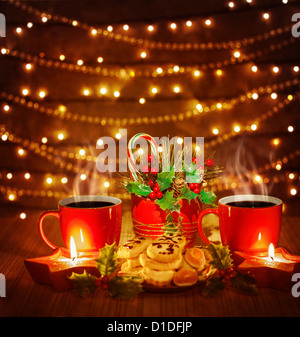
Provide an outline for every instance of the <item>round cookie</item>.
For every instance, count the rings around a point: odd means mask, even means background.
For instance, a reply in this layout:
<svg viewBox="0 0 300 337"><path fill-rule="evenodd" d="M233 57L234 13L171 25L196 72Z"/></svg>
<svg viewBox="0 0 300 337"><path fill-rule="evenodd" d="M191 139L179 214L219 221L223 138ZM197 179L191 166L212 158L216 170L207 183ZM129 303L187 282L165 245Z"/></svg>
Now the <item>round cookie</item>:
<svg viewBox="0 0 300 337"><path fill-rule="evenodd" d="M157 271L144 267L142 273L146 283L159 287L170 285L172 281L175 273L175 272L170 270L168 271Z"/></svg>
<svg viewBox="0 0 300 337"><path fill-rule="evenodd" d="M179 258L181 254L181 249L180 251L179 245L172 243L167 243L153 242L152 244L148 246L147 251L148 258L149 257L157 261L166 263L171 262L178 259Z"/></svg>
<svg viewBox="0 0 300 337"><path fill-rule="evenodd" d="M139 257L140 263L143 267L146 267L151 269L163 271L167 271L180 268L182 266L183 262L183 258L181 254L179 255L178 259L175 260L170 262L159 262L152 259L147 256L146 252L142 252Z"/></svg>
<svg viewBox="0 0 300 337"><path fill-rule="evenodd" d="M183 235L179 235L175 234L176 235L164 235L154 240L154 242L169 243L173 243L179 245L179 247L182 251L184 248L186 243L186 239Z"/></svg>

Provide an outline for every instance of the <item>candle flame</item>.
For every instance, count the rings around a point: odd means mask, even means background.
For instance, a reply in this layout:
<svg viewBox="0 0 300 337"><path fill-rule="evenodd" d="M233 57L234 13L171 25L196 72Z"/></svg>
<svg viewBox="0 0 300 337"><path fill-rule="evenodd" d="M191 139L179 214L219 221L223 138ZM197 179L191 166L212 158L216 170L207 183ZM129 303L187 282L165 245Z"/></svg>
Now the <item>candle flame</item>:
<svg viewBox="0 0 300 337"><path fill-rule="evenodd" d="M71 236L70 241L70 256L72 260L76 260L77 258L77 251L75 241L73 237L74 236Z"/></svg>
<svg viewBox="0 0 300 337"><path fill-rule="evenodd" d="M270 243L268 251L268 255L271 260L274 260L275 258L275 254L274 247L272 243Z"/></svg>
<svg viewBox="0 0 300 337"><path fill-rule="evenodd" d="M83 233L81 227L80 229L80 234L81 242L84 243Z"/></svg>
<svg viewBox="0 0 300 337"><path fill-rule="evenodd" d="M258 239L258 241L261 241L261 232L259 232Z"/></svg>

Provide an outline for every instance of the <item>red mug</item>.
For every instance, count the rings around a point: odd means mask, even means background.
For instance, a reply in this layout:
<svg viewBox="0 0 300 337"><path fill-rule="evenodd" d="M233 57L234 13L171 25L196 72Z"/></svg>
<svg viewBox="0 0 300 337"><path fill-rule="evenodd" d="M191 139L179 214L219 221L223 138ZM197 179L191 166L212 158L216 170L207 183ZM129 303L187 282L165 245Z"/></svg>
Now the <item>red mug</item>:
<svg viewBox="0 0 300 337"><path fill-rule="evenodd" d="M85 251L99 249L106 245L105 243L111 244L114 242L119 243L121 229L122 215L122 201L117 198L108 196L86 195L82 195L64 199L58 202L59 208L57 211L46 211L41 214L39 220L39 231L41 236L44 241L50 248L54 249L59 248L49 240L46 236L43 229L43 221L46 216L53 216L58 218L62 237L65 247L70 249L70 242L71 236L73 236L77 250Z"/></svg>
<svg viewBox="0 0 300 337"><path fill-rule="evenodd" d="M202 219L204 215L211 213L215 214L219 216L219 225L221 238L223 245L228 245L231 251L262 252L268 251L270 243L276 246L279 239L281 225L282 205L282 201L276 197L260 195L235 195L221 198L218 203L218 209L206 209L201 212L198 219L198 229L200 236L205 243L209 244L210 242L202 230Z"/></svg>

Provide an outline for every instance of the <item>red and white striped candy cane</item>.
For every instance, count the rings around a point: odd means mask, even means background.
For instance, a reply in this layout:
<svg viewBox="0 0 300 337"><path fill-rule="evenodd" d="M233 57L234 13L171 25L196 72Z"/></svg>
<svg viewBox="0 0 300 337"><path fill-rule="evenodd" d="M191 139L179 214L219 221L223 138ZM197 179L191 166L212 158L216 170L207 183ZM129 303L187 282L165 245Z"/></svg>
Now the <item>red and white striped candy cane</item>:
<svg viewBox="0 0 300 337"><path fill-rule="evenodd" d="M141 138L145 139L150 142L151 150L151 155L152 153L155 158L157 158L158 150L157 145L154 139L154 138L147 134L143 133L138 133L129 140L127 149L128 161L128 165L130 172L131 177L133 181L137 181L138 179L137 171L135 165L135 159L133 153L133 149L134 151L136 141Z"/></svg>

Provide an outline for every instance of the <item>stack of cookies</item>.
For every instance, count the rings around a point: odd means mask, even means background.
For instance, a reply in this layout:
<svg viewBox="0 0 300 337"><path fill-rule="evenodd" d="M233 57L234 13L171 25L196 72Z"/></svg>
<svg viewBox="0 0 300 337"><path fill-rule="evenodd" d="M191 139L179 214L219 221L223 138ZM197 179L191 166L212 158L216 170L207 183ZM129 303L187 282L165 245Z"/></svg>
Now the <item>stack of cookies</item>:
<svg viewBox="0 0 300 337"><path fill-rule="evenodd" d="M136 237L128 241L118 249L118 257L126 260L121 264L121 269L119 274L135 276L141 277L147 283L159 287L170 285L173 281L174 285L185 286L195 284L198 280L198 275L197 271L205 265L205 258L201 249L197 248L190 248L185 251L185 245L186 241L185 237L180 235L168 236L163 235L153 241L149 238L141 237Z"/></svg>

